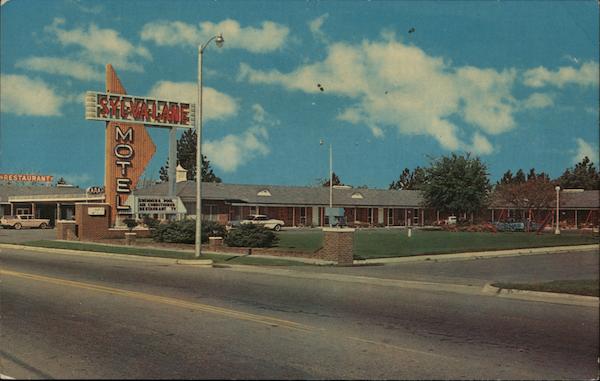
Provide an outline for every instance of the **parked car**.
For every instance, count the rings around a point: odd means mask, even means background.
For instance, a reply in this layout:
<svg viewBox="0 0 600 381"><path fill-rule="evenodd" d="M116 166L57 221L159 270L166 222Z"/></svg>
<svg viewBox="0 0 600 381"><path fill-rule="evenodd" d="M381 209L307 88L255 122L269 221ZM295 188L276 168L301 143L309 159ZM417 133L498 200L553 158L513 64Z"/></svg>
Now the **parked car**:
<svg viewBox="0 0 600 381"><path fill-rule="evenodd" d="M0 220L0 225L4 228L13 228L19 230L23 228L37 228L44 229L49 227L50 220L48 219L35 218L35 215L17 215L15 216L3 216Z"/></svg>
<svg viewBox="0 0 600 381"><path fill-rule="evenodd" d="M445 220L445 224L450 225L455 225L457 222L457 217L455 216L450 216Z"/></svg>
<svg viewBox="0 0 600 381"><path fill-rule="evenodd" d="M266 215L250 215L239 223L244 224L253 224L260 225L268 229L271 229L279 232L284 224L283 220L273 219L270 218Z"/></svg>

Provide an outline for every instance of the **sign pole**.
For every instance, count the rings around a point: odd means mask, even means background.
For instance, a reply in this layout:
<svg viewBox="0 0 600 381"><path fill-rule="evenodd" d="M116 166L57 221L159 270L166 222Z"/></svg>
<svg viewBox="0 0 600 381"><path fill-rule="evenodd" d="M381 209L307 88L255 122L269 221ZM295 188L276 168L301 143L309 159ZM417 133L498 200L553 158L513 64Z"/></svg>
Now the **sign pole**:
<svg viewBox="0 0 600 381"><path fill-rule="evenodd" d="M176 188L176 178L177 156L177 131L175 127L171 127L169 131L169 153L168 176L168 194L170 198L175 197Z"/></svg>

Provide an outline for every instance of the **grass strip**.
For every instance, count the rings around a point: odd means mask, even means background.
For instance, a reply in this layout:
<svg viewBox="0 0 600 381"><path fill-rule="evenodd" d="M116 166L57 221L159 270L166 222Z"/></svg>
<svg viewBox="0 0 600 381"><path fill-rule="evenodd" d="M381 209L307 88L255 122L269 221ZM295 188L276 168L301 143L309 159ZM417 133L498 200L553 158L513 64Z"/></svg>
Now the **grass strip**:
<svg viewBox="0 0 600 381"><path fill-rule="evenodd" d="M100 244L76 242L70 242L45 240L23 242L21 244L26 246L74 250L118 254L178 259L194 259L194 253L182 251L167 250L138 247L129 247ZM202 259L212 259L214 263L225 264L239 264L269 266L294 266L311 265L303 262L274 258L264 258L241 255L233 255L211 254L206 253L202 255Z"/></svg>
<svg viewBox="0 0 600 381"><path fill-rule="evenodd" d="M495 287L506 289L512 289L547 292L572 294L576 295L593 296L598 297L600 293L599 279L587 279L585 280L558 280L540 283L508 283L500 282L492 284Z"/></svg>
<svg viewBox="0 0 600 381"><path fill-rule="evenodd" d="M598 234L574 234L564 233L560 235L548 234L537 235L533 233L513 232L485 233L430 231L414 229L412 233L412 237L408 239L406 230L372 230L357 231L354 243L354 255L356 259L362 259L388 257L397 257L421 255L447 254L461 252L488 251L571 245L592 244L598 244Z"/></svg>

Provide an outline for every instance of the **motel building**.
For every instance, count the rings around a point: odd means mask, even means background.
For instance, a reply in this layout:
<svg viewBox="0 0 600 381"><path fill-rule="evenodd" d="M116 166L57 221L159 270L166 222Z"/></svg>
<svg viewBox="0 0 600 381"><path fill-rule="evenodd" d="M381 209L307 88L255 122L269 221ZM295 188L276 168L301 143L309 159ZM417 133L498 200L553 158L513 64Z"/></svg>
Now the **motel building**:
<svg viewBox="0 0 600 381"><path fill-rule="evenodd" d="M323 227L329 224L326 209L329 205L329 188L268 185L246 185L215 183L202 183L202 219L225 224L230 221L239 221L253 214L264 214L284 221L286 227ZM333 186L333 208L342 208L347 224L354 227L390 227L429 226L449 216L433 209L423 207L423 199L419 191L403 190L386 190ZM93 187L86 189L70 186L26 186L10 184L0 184L0 215L31 214L38 218L49 218L51 227L55 225L57 220L75 220L75 205L106 203L102 187ZM188 217L195 218L196 205L195 201L196 183L185 180L186 171L178 165L174 197L169 197L169 183L162 183L135 190L127 200L132 214L119 216L123 218L132 215L141 221L146 215L161 220L174 220ZM560 191L560 214L561 228L584 228L599 227L600 191L567 190ZM505 220L511 218L521 220L529 218L540 223L545 221L549 227L554 223L555 209L532 211L519 209L493 201L490 207L472 216L457 216L472 219L477 222Z"/></svg>
<svg viewBox="0 0 600 381"><path fill-rule="evenodd" d="M230 221L238 221L252 214L262 214L284 221L286 227L319 227L328 226L328 218L325 213L329 203L329 187L302 187L270 185L243 185L216 183L202 183L202 218L224 224ZM345 219L348 225L356 227L389 227L430 226L450 216L429 208L423 207L423 199L419 191L403 190L385 190L333 186L333 208L343 208ZM566 228L599 227L600 191L567 190L560 191L560 206L559 210L561 225ZM551 226L554 222L555 210L551 209L534 211L519 209L494 201L490 207L472 216L458 216L464 218L472 218L477 222L492 222L512 218L520 220L529 218L533 221ZM192 181L179 181L176 185L176 194L186 211L185 215L194 217L196 207L195 200L196 184ZM167 194L167 183L138 190L133 193L134 198L143 199L160 198ZM157 214L153 216L161 219L175 217L167 214Z"/></svg>

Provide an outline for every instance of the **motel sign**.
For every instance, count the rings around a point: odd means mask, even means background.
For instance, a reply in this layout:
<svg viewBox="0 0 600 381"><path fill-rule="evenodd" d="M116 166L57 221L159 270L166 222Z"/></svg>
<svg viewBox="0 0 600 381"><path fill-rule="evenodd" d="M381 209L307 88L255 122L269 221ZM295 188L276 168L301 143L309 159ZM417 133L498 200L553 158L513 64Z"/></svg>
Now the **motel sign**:
<svg viewBox="0 0 600 381"><path fill-rule="evenodd" d="M114 224L117 214L129 215L134 212L127 200L156 150L156 147L146 129L145 125L170 129L169 140L169 196L174 196L174 189L176 161L176 128L193 128L195 124L195 105L191 103L128 95L111 65L106 65L106 92L87 92L85 96L85 120L106 121L105 162L105 199L115 213L110 216Z"/></svg>

